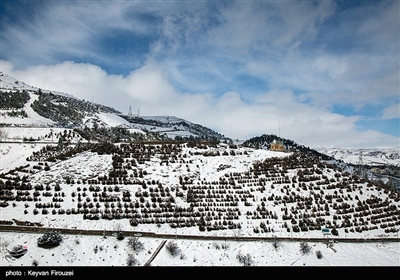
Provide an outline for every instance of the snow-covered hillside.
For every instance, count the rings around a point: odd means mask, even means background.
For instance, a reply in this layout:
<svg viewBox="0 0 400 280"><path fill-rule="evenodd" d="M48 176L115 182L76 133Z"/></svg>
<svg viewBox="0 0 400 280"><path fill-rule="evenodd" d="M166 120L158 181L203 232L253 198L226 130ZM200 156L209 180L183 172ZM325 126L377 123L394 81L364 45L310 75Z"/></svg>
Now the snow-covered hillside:
<svg viewBox="0 0 400 280"><path fill-rule="evenodd" d="M82 102L72 95L66 93L47 90L28 85L2 72L0 74L0 90L4 96L10 94L12 99L12 95L19 95L22 93L27 94L27 100L20 109L16 104L2 104L0 111L1 121L3 125L16 126L39 127L57 127L57 119L52 120L51 118L45 117L35 110L32 105L41 101L40 99L42 95L46 94L54 96L59 96L62 100L53 100L47 105L51 105L65 107L70 105L66 103L62 104L62 101L69 100L73 100L73 102ZM83 121L83 123L90 122L91 119L95 119L100 120L105 126L115 126L128 123L124 119L115 114L115 115L99 110L91 114L85 114ZM24 114L10 114L10 112L20 110L24 112Z"/></svg>
<svg viewBox="0 0 400 280"><path fill-rule="evenodd" d="M14 90L38 91L39 89L43 92L52 93L64 96L71 98L76 98L72 95L67 93L61 92L52 91L45 89L43 89L30 85L27 84L22 81L18 80L13 77L8 75L2 71L0 71L0 89L3 90L16 91Z"/></svg>
<svg viewBox="0 0 400 280"><path fill-rule="evenodd" d="M143 131L164 135L171 139L190 138L190 137L194 139L200 135L202 136L202 132L198 130L202 128L207 130L204 134L216 135L219 136L218 134L208 129L180 118L173 116L137 116L139 115L132 116L128 115L120 114L124 119L129 120L129 127Z"/></svg>
<svg viewBox="0 0 400 280"><path fill-rule="evenodd" d="M147 140L156 138L183 139L193 139L225 141L231 140L212 130L197 124L172 116L150 116L126 115L112 108L102 105L92 103L88 101L80 100L69 94L41 89L28 85L2 72L0 75L0 89L2 101L0 108L1 125L6 126L33 127L55 127L67 129L88 127L89 128L103 129L102 133L113 128L125 129L126 133L121 137L137 140ZM18 103L13 100L20 100Z"/></svg>
<svg viewBox="0 0 400 280"><path fill-rule="evenodd" d="M65 146L19 143L8 143L2 154L0 177L1 224L8 227L27 226L32 230L55 230L62 233L63 240L57 248L43 249L37 246L38 233L2 233L0 266L17 266L119 265L146 265L159 246L167 242L151 262L151 266L217 266L221 265L282 266L339 266L399 265L398 238L400 215L400 195L360 179L347 170L306 155L216 144L81 144L81 151L74 143ZM10 257L8 251L19 245L25 245L29 252L19 258ZM129 233L135 233L136 242L142 242L143 250L134 251L127 242ZM100 233L91 236L67 233L72 230L96 230ZM122 241L115 238L115 232L125 232L126 238ZM178 255L171 255L168 245L175 244ZM183 236L199 236L200 240L187 239ZM364 239L372 239L367 243L353 243ZM308 246L307 252L302 252L302 245ZM256 242L245 238L260 238ZM101 232L107 232L106 239ZM277 238L287 238L280 242Z"/></svg>
<svg viewBox="0 0 400 280"><path fill-rule="evenodd" d="M388 165L400 167L400 152L399 148L387 149L350 149L333 148L327 149L320 150L320 152L333 157L338 160L341 160L347 163L355 165L373 165L371 166L380 165Z"/></svg>
<svg viewBox="0 0 400 280"><path fill-rule="evenodd" d="M225 145L154 144L84 144L50 148L47 146L38 151L39 146L31 146L24 144L10 143L2 154L3 176L0 182L4 189L9 183L15 187L3 191L3 219L27 220L54 227L87 227L88 222L93 229L111 228L117 221L125 229L134 229L139 231L172 233L184 227L187 234L233 235L238 233L253 236L277 236L321 237L321 226L337 230L339 238L352 237L375 237L380 235L397 236L399 228L400 209L399 194L374 185L355 176L351 172L303 154L278 152ZM21 194L18 190L23 176L26 184ZM379 215L374 211L384 211L385 215ZM98 199L99 195L113 199ZM121 212L109 212L118 208ZM9 154L13 150L19 152Z"/></svg>

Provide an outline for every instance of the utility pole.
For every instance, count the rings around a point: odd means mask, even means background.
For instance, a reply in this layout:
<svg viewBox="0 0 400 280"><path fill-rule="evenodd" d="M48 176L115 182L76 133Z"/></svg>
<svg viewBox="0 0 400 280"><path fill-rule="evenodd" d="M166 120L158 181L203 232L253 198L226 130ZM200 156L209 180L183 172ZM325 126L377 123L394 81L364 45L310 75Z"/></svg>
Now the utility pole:
<svg viewBox="0 0 400 280"><path fill-rule="evenodd" d="M280 139L280 118L279 120L279 135L278 135Z"/></svg>

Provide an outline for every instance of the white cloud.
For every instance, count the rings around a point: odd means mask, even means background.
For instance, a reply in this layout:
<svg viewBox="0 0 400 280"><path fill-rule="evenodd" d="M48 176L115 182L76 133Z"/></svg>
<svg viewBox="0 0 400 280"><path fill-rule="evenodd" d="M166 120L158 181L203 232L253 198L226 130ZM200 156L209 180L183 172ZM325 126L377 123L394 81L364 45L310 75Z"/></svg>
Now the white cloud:
<svg viewBox="0 0 400 280"><path fill-rule="evenodd" d="M312 2L308 1L280 2L243 1L224 3L195 2L185 5L168 1L153 6L142 2L119 1L93 2L85 1L76 5L66 2L50 2L39 9L32 10L33 17L16 25L5 24L2 31L3 53L18 53L11 60L19 67L27 62L33 64L55 64L68 58L77 61L91 62L97 65L103 65L103 69L123 66L127 69L147 68L146 63L150 58L167 68L170 84L195 92L219 92L236 91L242 94L247 90L247 84L241 84L240 76L252 76L264 81L266 86L258 92L289 88L303 93L302 98L315 105L330 107L338 104L361 107L366 104L397 96L399 87L398 2L387 2L375 5L361 5L338 14L337 3L332 1ZM127 57L120 56L118 51L104 54L101 45L114 34L121 34L125 40L132 37L131 45L140 40L140 36L153 36L141 49L149 48L147 53L138 52L133 46ZM316 42L323 29L334 23L339 29L328 29L329 41ZM354 45L341 54L340 41ZM324 50L330 43L338 46L337 52ZM356 45L363 42L362 48Z"/></svg>
<svg viewBox="0 0 400 280"><path fill-rule="evenodd" d="M17 20L13 25L10 19L2 24L2 53L13 56L13 62L25 68L27 61L35 63L39 62L51 64L59 62L60 57L70 57L83 58L83 62L96 60L100 63L109 65L116 62L111 58L104 55L102 47L105 41L113 40L114 35L122 34L133 37L135 35L142 36L151 34L157 30L157 19L161 14L169 11L174 6L168 5L149 5L145 3L130 1L103 1L99 2L93 1L82 1L78 3L66 1L46 1L38 4L33 2L25 7L21 6L19 10L13 10L13 15ZM145 16L150 16L153 20L148 20ZM127 63L127 59L119 63ZM18 56L12 55L18 52Z"/></svg>
<svg viewBox="0 0 400 280"><path fill-rule="evenodd" d="M386 108L383 110L382 117L384 119L389 119L400 118L400 103L398 103L394 105Z"/></svg>
<svg viewBox="0 0 400 280"><path fill-rule="evenodd" d="M335 9L334 5L332 1L323 1L316 4L306 1L296 1L284 4L272 1L264 2L247 2L237 1L220 10L219 18L219 24L214 28L209 31L207 43L224 47L224 50L228 49L242 54L246 54L251 50L261 51L262 52L275 51L274 48L285 49L301 38L303 40L313 40L318 32L319 26L333 14Z"/></svg>
<svg viewBox="0 0 400 280"><path fill-rule="evenodd" d="M147 64L141 68L134 71L129 75L125 78L126 86L125 84L124 89L129 95L132 99L150 103L152 104L157 103L168 103L170 99L173 99L175 94L174 89L167 79L166 73L161 70L157 65L151 64Z"/></svg>
<svg viewBox="0 0 400 280"><path fill-rule="evenodd" d="M383 49L390 49L399 50L399 44L393 44L393 34L399 34L400 30L400 1L383 1L375 3L379 5L368 6L354 10L354 13L350 16L363 19L359 23L359 28L358 32L372 45L379 51ZM364 16L368 13L368 17Z"/></svg>

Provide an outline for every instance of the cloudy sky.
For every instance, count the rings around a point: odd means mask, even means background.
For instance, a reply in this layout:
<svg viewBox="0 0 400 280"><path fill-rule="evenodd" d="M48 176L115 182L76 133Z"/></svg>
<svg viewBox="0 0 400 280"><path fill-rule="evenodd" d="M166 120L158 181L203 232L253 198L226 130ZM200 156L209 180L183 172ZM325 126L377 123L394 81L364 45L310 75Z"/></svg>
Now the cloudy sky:
<svg viewBox="0 0 400 280"><path fill-rule="evenodd" d="M124 113L140 111L140 115L172 115L209 127L231 138L246 139L263 134L276 134L313 148L326 147L358 148L399 147L400 135L399 67L400 63L400 1L198 1L180 0L168 1L30 1L4 0L0 2L1 40L1 71L34 86L69 93L79 98L110 106Z"/></svg>

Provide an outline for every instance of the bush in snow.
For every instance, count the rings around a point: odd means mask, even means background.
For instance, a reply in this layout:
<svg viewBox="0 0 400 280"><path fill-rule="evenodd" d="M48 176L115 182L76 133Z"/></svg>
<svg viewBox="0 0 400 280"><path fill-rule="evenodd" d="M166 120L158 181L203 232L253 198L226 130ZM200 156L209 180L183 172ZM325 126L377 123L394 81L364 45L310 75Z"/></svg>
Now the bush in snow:
<svg viewBox="0 0 400 280"><path fill-rule="evenodd" d="M131 254L128 254L127 261L127 266L133 266L138 264L138 260Z"/></svg>
<svg viewBox="0 0 400 280"><path fill-rule="evenodd" d="M115 228L115 229L117 232L116 231L116 236L117 240L123 240L125 237L124 232L122 230L122 226L119 224L117 224Z"/></svg>
<svg viewBox="0 0 400 280"><path fill-rule="evenodd" d="M117 240L123 240L125 237L124 233L120 231L116 233L116 236Z"/></svg>
<svg viewBox="0 0 400 280"><path fill-rule="evenodd" d="M250 266L254 263L253 262L251 255L249 254L244 255L239 252L236 257L240 263L244 265L245 266Z"/></svg>
<svg viewBox="0 0 400 280"><path fill-rule="evenodd" d="M332 235L337 236L338 236L338 232L336 228L334 228L336 227L332 228L331 233Z"/></svg>
<svg viewBox="0 0 400 280"><path fill-rule="evenodd" d="M175 257L176 256L180 253L180 250L178 246L175 242L171 241L170 241L166 244L166 248L169 253L173 256Z"/></svg>
<svg viewBox="0 0 400 280"><path fill-rule="evenodd" d="M323 257L321 251L317 250L319 251L316 251L316 255L318 259L321 259Z"/></svg>
<svg viewBox="0 0 400 280"><path fill-rule="evenodd" d="M62 236L58 233L54 231L49 231L45 233L40 237L38 238L37 243L38 246L41 247L49 248L58 246L61 242L62 240Z"/></svg>
<svg viewBox="0 0 400 280"><path fill-rule="evenodd" d="M300 251L304 254L308 253L311 249L312 248L308 245L309 244L305 242L301 242L300 245Z"/></svg>

